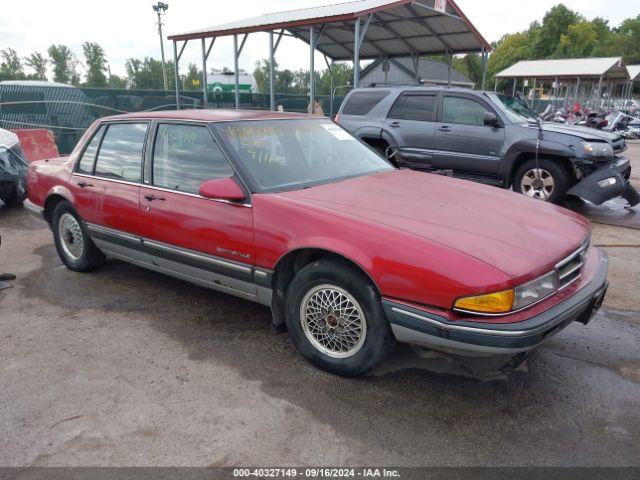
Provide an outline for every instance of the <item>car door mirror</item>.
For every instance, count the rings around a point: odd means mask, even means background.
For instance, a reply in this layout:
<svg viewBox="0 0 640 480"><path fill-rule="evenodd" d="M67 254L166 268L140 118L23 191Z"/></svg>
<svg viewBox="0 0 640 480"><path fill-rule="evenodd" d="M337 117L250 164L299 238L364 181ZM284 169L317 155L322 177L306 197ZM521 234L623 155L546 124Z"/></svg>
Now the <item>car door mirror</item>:
<svg viewBox="0 0 640 480"><path fill-rule="evenodd" d="M246 197L245 193L233 178L223 178L221 179L217 179L206 181L200 186L199 193L204 198L221 200L236 201L243 201Z"/></svg>
<svg viewBox="0 0 640 480"><path fill-rule="evenodd" d="M485 112L483 118L483 122L485 126L488 126L495 127L499 126L499 121L497 115L491 112Z"/></svg>

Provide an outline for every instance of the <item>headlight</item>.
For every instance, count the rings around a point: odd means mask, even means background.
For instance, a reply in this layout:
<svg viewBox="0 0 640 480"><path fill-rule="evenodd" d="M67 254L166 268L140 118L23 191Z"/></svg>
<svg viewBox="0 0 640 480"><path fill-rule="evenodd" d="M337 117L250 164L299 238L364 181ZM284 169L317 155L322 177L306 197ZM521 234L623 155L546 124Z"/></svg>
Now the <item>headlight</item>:
<svg viewBox="0 0 640 480"><path fill-rule="evenodd" d="M539 301L554 293L557 289L557 271L552 271L545 275L527 283L516 287L515 292L515 296L513 304L513 309L516 310L522 309Z"/></svg>
<svg viewBox="0 0 640 480"><path fill-rule="evenodd" d="M483 295L461 298L456 301L454 305L454 309L471 312L495 314L506 313L512 310L514 299L514 290L507 290L505 291L497 292Z"/></svg>
<svg viewBox="0 0 640 480"><path fill-rule="evenodd" d="M555 270L534 280L519 286L514 289L476 296L464 297L457 300L454 304L454 310L472 313L485 314L503 314L523 309L549 296L557 291L557 273Z"/></svg>
<svg viewBox="0 0 640 480"><path fill-rule="evenodd" d="M583 150L586 156L595 157L610 157L614 155L613 149L611 145L605 142L582 142Z"/></svg>

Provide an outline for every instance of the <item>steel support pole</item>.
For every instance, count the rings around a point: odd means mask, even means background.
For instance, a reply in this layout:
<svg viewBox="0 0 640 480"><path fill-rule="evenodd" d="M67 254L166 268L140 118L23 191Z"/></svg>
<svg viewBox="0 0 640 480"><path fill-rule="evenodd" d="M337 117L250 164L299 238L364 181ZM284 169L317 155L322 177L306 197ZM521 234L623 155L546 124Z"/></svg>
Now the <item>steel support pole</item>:
<svg viewBox="0 0 640 480"><path fill-rule="evenodd" d="M179 62L177 50L177 43L174 39L173 45L174 59L174 78L175 82L176 102L176 109L179 110L180 108L180 102L179 79Z"/></svg>
<svg viewBox="0 0 640 480"><path fill-rule="evenodd" d="M233 37L234 55L234 94L235 108L239 109L240 104L239 91L239 72L238 49L238 38L236 33Z"/></svg>
<svg viewBox="0 0 640 480"><path fill-rule="evenodd" d="M208 103L207 80L207 56L206 52L205 39L203 38L201 39L202 55L202 81L203 99L203 103L204 109L208 109Z"/></svg>
<svg viewBox="0 0 640 480"><path fill-rule="evenodd" d="M354 76L353 87L355 88L359 88L360 74L360 51L359 53L360 45L360 18L355 19L354 38L354 61L353 78Z"/></svg>
<svg viewBox="0 0 640 480"><path fill-rule="evenodd" d="M270 30L269 35L269 84L270 106L270 110L273 111L275 110L275 74L274 63L275 59L274 48L274 32Z"/></svg>
<svg viewBox="0 0 640 480"><path fill-rule="evenodd" d="M449 53L448 60L448 87L451 87L452 75L452 57L453 57L451 53Z"/></svg>
<svg viewBox="0 0 640 480"><path fill-rule="evenodd" d="M482 79L481 90L484 91L486 85L487 71L488 55L483 45L482 49L483 69Z"/></svg>
<svg viewBox="0 0 640 480"><path fill-rule="evenodd" d="M533 92L531 98L531 106L534 107L535 98L536 94L536 89L537 79L535 76L533 79ZM538 104L539 106L539 103Z"/></svg>
<svg viewBox="0 0 640 480"><path fill-rule="evenodd" d="M579 102L580 102L580 89L581 85L580 81L580 77L577 77L576 86L576 101Z"/></svg>
<svg viewBox="0 0 640 480"><path fill-rule="evenodd" d="M517 78L514 78L513 82L512 91L512 97L515 97L516 90L517 84Z"/></svg>
<svg viewBox="0 0 640 480"><path fill-rule="evenodd" d="M596 100L598 108L600 107L601 100L602 96L602 90L603 76L600 76L598 84L597 91Z"/></svg>
<svg viewBox="0 0 640 480"><path fill-rule="evenodd" d="M494 92L497 92L498 79L496 76L494 84Z"/></svg>
<svg viewBox="0 0 640 480"><path fill-rule="evenodd" d="M312 24L310 27L310 53L309 84L310 105L309 109L309 113L314 114L315 88L315 28Z"/></svg>

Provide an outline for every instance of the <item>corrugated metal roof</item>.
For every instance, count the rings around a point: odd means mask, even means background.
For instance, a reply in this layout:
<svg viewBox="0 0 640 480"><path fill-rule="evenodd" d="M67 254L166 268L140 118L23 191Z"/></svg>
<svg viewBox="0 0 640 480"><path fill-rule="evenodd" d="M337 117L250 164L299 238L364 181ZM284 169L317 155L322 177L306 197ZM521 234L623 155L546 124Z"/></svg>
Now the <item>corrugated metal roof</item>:
<svg viewBox="0 0 640 480"><path fill-rule="evenodd" d="M634 65L630 66L627 66L627 70L631 79L632 80L636 81L640 80L640 65Z"/></svg>
<svg viewBox="0 0 640 480"><path fill-rule="evenodd" d="M607 75L613 78L627 78L628 74L621 57L613 57L611 58L591 58L547 60L521 61L497 74L496 77L503 78L530 77L543 78L566 77L598 77L602 75Z"/></svg>
<svg viewBox="0 0 640 480"><path fill-rule="evenodd" d="M434 10L434 0L359 0L350 2L268 14L202 29L171 35L168 39L177 41L283 29L295 37L309 43L309 25L321 25L324 30L318 42L317 49L334 60L348 60L353 58L354 40L354 19L373 14L360 51L360 59L403 56L440 54L450 51L454 53L477 52L484 47L487 52L492 48L452 0L448 0L446 14Z"/></svg>

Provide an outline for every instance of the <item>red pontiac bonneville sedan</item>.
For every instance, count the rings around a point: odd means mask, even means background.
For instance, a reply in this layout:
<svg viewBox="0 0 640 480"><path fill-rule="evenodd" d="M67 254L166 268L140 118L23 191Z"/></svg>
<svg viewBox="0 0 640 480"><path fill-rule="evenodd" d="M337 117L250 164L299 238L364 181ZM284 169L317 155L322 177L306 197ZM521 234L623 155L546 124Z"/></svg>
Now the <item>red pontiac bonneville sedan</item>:
<svg viewBox="0 0 640 480"><path fill-rule="evenodd" d="M329 119L271 112L207 110L132 114L100 119L90 128L69 157L32 163L28 176L28 208L51 224L57 250L63 263L71 270L85 272L101 266L106 255L270 306L274 324L285 325L299 352L321 368L344 375L360 375L379 363L397 341L468 357L509 356L520 358L573 321L587 323L602 301L607 285L607 257L591 245L587 220L566 210L491 187L435 175L396 169Z"/></svg>

